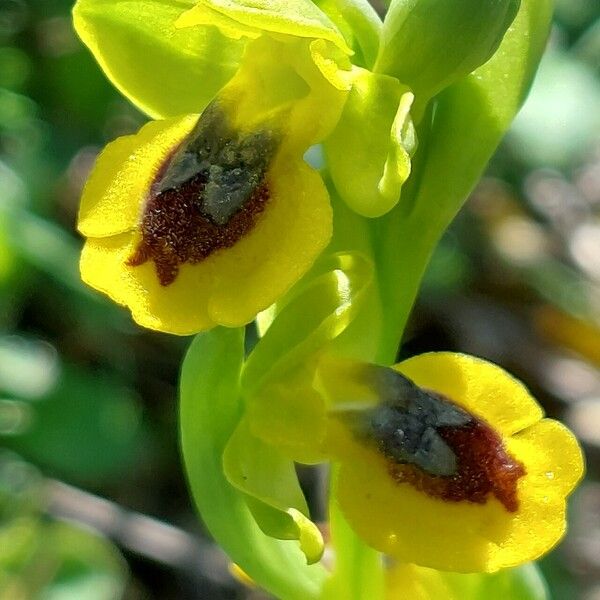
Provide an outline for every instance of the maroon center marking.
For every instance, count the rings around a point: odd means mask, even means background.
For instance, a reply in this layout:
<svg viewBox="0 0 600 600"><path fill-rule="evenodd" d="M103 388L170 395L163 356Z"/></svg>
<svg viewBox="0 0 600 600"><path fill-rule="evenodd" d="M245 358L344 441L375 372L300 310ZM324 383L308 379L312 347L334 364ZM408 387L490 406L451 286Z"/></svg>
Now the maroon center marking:
<svg viewBox="0 0 600 600"><path fill-rule="evenodd" d="M154 262L159 281L162 286L167 286L176 279L181 263L197 264L218 250L232 247L254 227L269 198L269 190L264 182L255 188L251 196L229 220L225 225L218 225L200 211L200 200L206 181L201 173L176 188L168 189L158 194L152 195L146 205L140 229L142 237L131 257L127 261L128 266L138 266L150 260Z"/></svg>
<svg viewBox="0 0 600 600"><path fill-rule="evenodd" d="M517 512L519 505L517 490L518 480L526 474L525 466L507 452L500 436L490 425L472 415L472 421L460 426L444 426L437 428L437 432L450 447L457 457L457 472L450 476L434 476L414 465L401 463L387 457L389 473L396 482L410 484L417 489L433 497L452 502L467 501L480 504L486 503L488 496L492 493L508 512Z"/></svg>
<svg viewBox="0 0 600 600"><path fill-rule="evenodd" d="M379 401L374 407L360 411L348 411L345 417L358 436L375 447L380 455L385 459L389 475L397 483L407 483L428 495L449 502L464 501L483 504L493 495L509 513L519 510L518 481L526 472L522 463L509 454L499 433L489 424L446 396L420 387L401 373L391 368L370 365L356 372L357 379L376 391Z"/></svg>

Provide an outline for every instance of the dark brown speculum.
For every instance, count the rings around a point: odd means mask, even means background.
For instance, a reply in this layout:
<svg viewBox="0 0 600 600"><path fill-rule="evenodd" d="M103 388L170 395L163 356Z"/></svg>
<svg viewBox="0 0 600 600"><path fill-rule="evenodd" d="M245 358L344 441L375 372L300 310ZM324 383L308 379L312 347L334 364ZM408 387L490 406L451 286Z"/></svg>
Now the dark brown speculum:
<svg viewBox="0 0 600 600"><path fill-rule="evenodd" d="M455 427L442 427L438 429L439 434L455 454L457 461L457 468L455 474L448 476L434 476L413 465L405 465L393 460L389 461L389 472L395 481L408 483L431 496L454 502L465 501L484 504L491 494L510 512L517 511L519 505L517 491L518 480L525 474L525 469L521 463L508 454L498 434L487 424L475 418L467 424Z"/></svg>
<svg viewBox="0 0 600 600"><path fill-rule="evenodd" d="M158 280L164 286L171 284L176 278L182 263L197 264L216 251L231 247L252 230L269 200L269 187L266 174L277 145L273 132L264 130L242 135L230 128L221 109L214 103L205 110L194 129L165 163L152 185L143 212L140 225L141 238L134 252L127 262L128 266L138 266L150 260L154 262Z"/></svg>
<svg viewBox="0 0 600 600"><path fill-rule="evenodd" d="M398 483L408 483L428 495L451 502L465 501L483 504L493 495L510 512L518 511L519 501L517 491L518 480L526 474L524 466L507 452L501 437L490 425L440 394L419 388L410 380L393 370L373 366L369 374L370 384L374 386L382 400L381 404L367 411L359 420L353 419L357 433L376 445L387 461L389 475Z"/></svg>

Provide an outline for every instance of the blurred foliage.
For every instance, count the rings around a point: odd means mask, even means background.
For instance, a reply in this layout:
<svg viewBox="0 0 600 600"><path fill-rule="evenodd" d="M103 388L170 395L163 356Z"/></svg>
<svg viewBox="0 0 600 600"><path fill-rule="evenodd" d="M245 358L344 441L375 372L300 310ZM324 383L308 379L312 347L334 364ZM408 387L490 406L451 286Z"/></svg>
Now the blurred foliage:
<svg viewBox="0 0 600 600"><path fill-rule="evenodd" d="M48 522L41 514L44 491L41 477L37 470L16 456L4 450L0 455L0 514L2 518L0 532L0 600L26 600L32 598L47 600L116 600L123 597L127 580L127 565L118 550L107 540L85 527L65 522Z"/></svg>
<svg viewBox="0 0 600 600"><path fill-rule="evenodd" d="M108 83L71 28L69 0L1 0L0 9L0 446L0 599L104 600L120 598L232 598L232 587L208 581L215 568L206 554L205 565L169 562L159 535L145 541L155 550L143 557L89 529L99 523L82 509L79 523L60 520L68 510L49 501L48 484L58 479L110 499L113 505L142 512L189 529L195 520L182 477L177 448L175 416L175 386L185 340L138 330L124 312L80 284L77 265L80 242L73 230L79 193L98 150L110 139L135 131L144 120ZM600 183L600 5L597 0L557 0L556 23L551 44L528 102L470 202L441 243L431 263L402 354L441 348L460 350L484 356L512 370L531 387L552 415L566 419L582 438L588 454L589 480L572 503L570 536L542 565L555 598L597 598L600 588L600 490ZM149 537L141 525L137 534Z"/></svg>

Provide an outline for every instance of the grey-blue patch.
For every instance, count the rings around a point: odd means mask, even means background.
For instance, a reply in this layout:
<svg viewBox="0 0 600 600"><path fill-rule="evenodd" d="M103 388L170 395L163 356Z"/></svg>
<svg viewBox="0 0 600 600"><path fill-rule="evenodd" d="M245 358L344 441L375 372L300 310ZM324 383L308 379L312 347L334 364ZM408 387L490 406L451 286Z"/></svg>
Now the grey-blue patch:
<svg viewBox="0 0 600 600"><path fill-rule="evenodd" d="M365 411L359 419L357 426L361 434L375 441L384 455L400 463L413 464L433 476L453 476L458 470L456 454L438 433L438 428L445 426L456 427L468 424L474 419L470 414L457 406L420 388L410 380L393 369L373 366L366 369L365 374L368 382L375 390L380 400L378 405Z"/></svg>
<svg viewBox="0 0 600 600"><path fill-rule="evenodd" d="M212 103L202 114L197 124L184 143L171 160L165 172L159 179L154 188L155 193L159 194L170 189L176 189L199 174L205 183L198 196L197 201L198 208L202 214L208 217L217 225L226 225L233 215L240 210L263 179L278 145L278 136L271 130L260 130L247 135L241 135L230 127L225 114L217 103Z"/></svg>

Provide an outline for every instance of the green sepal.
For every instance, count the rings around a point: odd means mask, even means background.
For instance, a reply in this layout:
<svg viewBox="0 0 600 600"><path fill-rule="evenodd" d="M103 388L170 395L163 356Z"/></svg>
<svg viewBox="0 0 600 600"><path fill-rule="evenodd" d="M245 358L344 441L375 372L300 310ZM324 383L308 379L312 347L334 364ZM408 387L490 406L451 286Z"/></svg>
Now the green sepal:
<svg viewBox="0 0 600 600"><path fill-rule="evenodd" d="M178 27L190 27L200 25L214 25L222 28L225 34L234 37L244 36L255 37L263 32L295 37L321 39L330 41L346 54L352 53L339 29L311 0L247 0L243 1L225 0L201 0L195 6L181 16L177 23ZM236 33L236 22L239 28Z"/></svg>
<svg viewBox="0 0 600 600"><path fill-rule="evenodd" d="M311 520L298 510L290 508L284 511L276 508L251 496L247 496L246 500L249 508L261 530L271 537L282 540L297 540L300 548L305 556L308 565L317 564L322 557L324 550L324 542L320 530Z"/></svg>
<svg viewBox="0 0 600 600"><path fill-rule="evenodd" d="M414 90L418 103L422 104L453 82L462 78L487 61L497 49L505 33L518 11L520 0L418 0L393 0L383 25L381 51L377 60L376 70L396 77Z"/></svg>
<svg viewBox="0 0 600 600"><path fill-rule="evenodd" d="M153 118L163 118L184 114L200 113L218 91L235 74L245 43L227 38L214 28L179 30L175 29L175 22L185 8L194 6L194 0L78 0L73 10L74 26L81 39L89 48L111 82L138 108Z"/></svg>
<svg viewBox="0 0 600 600"><path fill-rule="evenodd" d="M289 458L307 464L321 462L325 457L320 443L324 438L326 426L326 409L323 398L312 386L319 353L328 348L332 349L337 337L343 333L360 311L372 281L372 262L359 253L340 253L327 258L316 267L310 282L294 291L249 357L242 375L242 388L247 404L247 413L252 433L277 448Z"/></svg>
<svg viewBox="0 0 600 600"><path fill-rule="evenodd" d="M286 371L278 371L278 379L274 375L265 381L263 386L255 393L246 397L247 417L253 434L275 447L288 458L298 463L310 465L324 462L329 459L324 447L324 443L327 429L326 410L323 397L312 387L312 380L316 367L316 361L311 356L304 365L292 367Z"/></svg>
<svg viewBox="0 0 600 600"><path fill-rule="evenodd" d="M316 265L309 283L298 287L278 314L276 319L249 356L242 373L242 386L245 394L251 394L264 385L265 379L278 379L281 373L300 365L343 332L356 315L359 309L363 294L372 281L373 269L371 261L360 253L341 253L328 257Z"/></svg>
<svg viewBox="0 0 600 600"><path fill-rule="evenodd" d="M230 439L223 456L224 471L229 482L247 495L247 503L259 527L269 536L286 540L298 540L309 565L319 561L323 553L324 543L319 530L309 517L309 510L298 480L293 462L285 457L275 448L265 443L250 432L247 421L243 419Z"/></svg>
<svg viewBox="0 0 600 600"><path fill-rule="evenodd" d="M339 194L352 210L363 216L378 217L391 210L400 199L401 189L411 172L411 157L416 147L416 135L409 111L413 100L413 94L395 78L356 68L353 73L353 84L340 119L334 131L324 142L324 148L328 163L330 175ZM357 164L363 167L357 170Z"/></svg>
<svg viewBox="0 0 600 600"><path fill-rule="evenodd" d="M382 344L382 354L391 358L396 354L398 339L404 327L426 265L436 243L471 191L527 95L548 36L552 11L552 0L523 0L518 15L491 60L461 81L451 86L437 97L434 119L423 119L418 130L419 148L413 159L413 173L405 190L405 199L396 208L372 225L381 266L379 280L385 300L383 304L387 326Z"/></svg>
<svg viewBox="0 0 600 600"><path fill-rule="evenodd" d="M376 11L367 0L315 0L314 2L336 25L343 35L348 44L354 52L352 59L353 64L370 69L374 65L379 49L380 35L382 23Z"/></svg>
<svg viewBox="0 0 600 600"><path fill-rule="evenodd" d="M217 328L194 338L183 364L180 388L180 412L181 444L185 468L193 498L207 528L229 556L252 579L277 597L286 600L316 600L325 575L324 570L318 565L307 566L305 557L295 542L276 540L264 534L257 525L247 503L247 497L227 480L223 468L223 455L226 446L238 424L243 410L240 399L239 379L244 355L244 338L242 329Z"/></svg>

